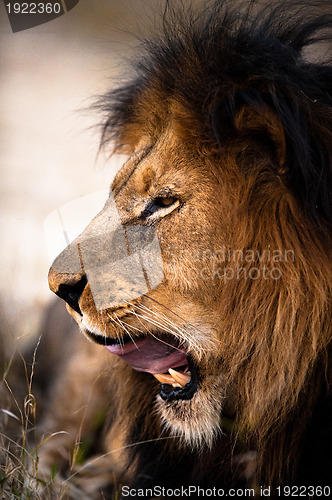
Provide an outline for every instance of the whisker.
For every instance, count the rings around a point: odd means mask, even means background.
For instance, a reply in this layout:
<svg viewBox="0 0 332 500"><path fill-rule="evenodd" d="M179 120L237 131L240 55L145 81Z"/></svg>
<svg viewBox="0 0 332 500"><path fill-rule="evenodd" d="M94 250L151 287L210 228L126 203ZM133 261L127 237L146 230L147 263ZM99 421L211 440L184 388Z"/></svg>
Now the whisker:
<svg viewBox="0 0 332 500"><path fill-rule="evenodd" d="M147 321L148 321L154 325L163 329L170 333L174 334L174 331L161 323L148 316L141 314L136 313L138 312L134 312L135 316L139 318L141 318Z"/></svg>
<svg viewBox="0 0 332 500"><path fill-rule="evenodd" d="M193 342L193 338L188 336L186 332L182 330L171 322L170 321L171 325L174 325L173 328L166 327L163 323L158 322L151 318L143 316L141 316L142 318L147 319L153 324L160 327L177 337L178 339L178 335L183 344L186 342L192 345L194 348L199 349L199 348L198 344L194 341ZM146 306L142 305L141 309L144 309L143 308L152 314L158 317L159 319L159 314L156 312L149 310ZM140 305L137 305L137 308L140 309Z"/></svg>
<svg viewBox="0 0 332 500"><path fill-rule="evenodd" d="M127 326L131 329L134 330L136 330L141 334L145 333L140 329L134 326L130 325L124 321L122 320L121 319L121 323Z"/></svg>
<svg viewBox="0 0 332 500"><path fill-rule="evenodd" d="M179 342L179 346L175 349L180 349L184 344L188 348L197 351L201 350L193 335L188 335L188 333L177 326L165 313L161 312L157 305L165 307L164 305L152 299L154 303L149 307L144 304L138 302L134 303L127 301L129 308L124 311L128 314L133 314L143 327L143 331L146 330L142 320L150 322L153 325L174 336ZM151 331L148 333L158 340L170 345L165 341L157 337ZM131 328L135 328L138 332L143 333L139 328L132 327L131 325L126 325ZM169 308L165 308L174 314ZM147 313L149 314L142 314Z"/></svg>
<svg viewBox="0 0 332 500"><path fill-rule="evenodd" d="M118 317L114 311L114 314L116 318L119 323L119 324L124 330L128 335L135 346L137 350L138 349L139 350L136 343L135 343L134 339L131 334L129 330L125 327L123 323Z"/></svg>
<svg viewBox="0 0 332 500"><path fill-rule="evenodd" d="M156 311L154 311L143 304L138 304L135 306L139 309L144 309L150 313L158 317L158 320L162 315L162 319L172 327L166 330L176 336L177 336L177 332L181 339L184 345L185 341L186 342L194 347L195 349L200 350L200 346L193 340L193 336L189 336L185 331L181 329L170 320L166 315L156 308ZM192 327L192 325L188 324L187 327L190 327L197 332L197 328ZM164 325L160 324L161 327L166 329ZM163 304L158 303L161 305Z"/></svg>
<svg viewBox="0 0 332 500"><path fill-rule="evenodd" d="M119 345L123 347L124 346L124 342L121 336L116 329L116 334ZM114 323L120 326L121 327L118 322L117 322L115 318L113 318L106 310L106 313L110 320Z"/></svg>
<svg viewBox="0 0 332 500"><path fill-rule="evenodd" d="M175 349L180 350L180 349L183 345L188 344L192 346L192 348L198 348L197 344L190 338L182 332L179 328L177 332L154 320L144 315L141 315L135 312L132 313L138 318L142 318L149 321L151 323L156 326L173 335L180 341L180 345L177 347L157 337L150 330L149 334L151 335L159 341L163 342L168 345L174 348Z"/></svg>

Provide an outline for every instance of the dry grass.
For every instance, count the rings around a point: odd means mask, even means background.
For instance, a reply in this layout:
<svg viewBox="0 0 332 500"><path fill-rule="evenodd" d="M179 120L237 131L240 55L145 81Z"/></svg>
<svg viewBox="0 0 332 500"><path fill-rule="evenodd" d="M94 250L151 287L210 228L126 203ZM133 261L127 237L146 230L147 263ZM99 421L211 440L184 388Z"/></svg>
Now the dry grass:
<svg viewBox="0 0 332 500"><path fill-rule="evenodd" d="M39 467L39 454L45 444L56 436L66 431L62 431L51 434L42 435L37 430L37 425L41 420L44 405L43 394L39 388L38 379L34 381L36 363L38 359L37 355L41 337L36 341L31 353L23 355L18 344L8 358L1 348L2 337L0 335L0 353L2 352L0 362L1 375L0 388L0 499L66 500L72 499L89 500L96 498L92 493L84 493L85 487L80 485L82 471L87 467L102 459L102 455L89 458L89 448L86 442L82 439L79 432L71 454L67 477L60 476L54 463L49 481L44 480ZM109 500L118 500L120 484L117 488L115 480L113 494L106 495ZM97 497L103 500L104 494L100 488Z"/></svg>
<svg viewBox="0 0 332 500"><path fill-rule="evenodd" d="M40 441L36 431L38 412L38 402L33 392L33 380L38 347L40 342L39 338L33 351L31 366L25 359L20 350L16 348L10 359L3 359L2 364L2 375L0 391L0 489L3 499L25 499L46 500L54 498L53 482L55 478L55 467L52 473L52 478L48 484L40 479L38 471L39 461L38 454L40 449L52 435ZM57 490L56 499L65 498L66 492L64 487L63 492Z"/></svg>

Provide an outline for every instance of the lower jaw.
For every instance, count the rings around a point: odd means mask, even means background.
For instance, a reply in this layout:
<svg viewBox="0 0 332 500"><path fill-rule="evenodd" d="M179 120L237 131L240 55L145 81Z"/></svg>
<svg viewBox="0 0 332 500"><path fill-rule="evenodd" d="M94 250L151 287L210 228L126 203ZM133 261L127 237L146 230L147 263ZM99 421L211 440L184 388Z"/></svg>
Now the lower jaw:
<svg viewBox="0 0 332 500"><path fill-rule="evenodd" d="M189 382L183 387L175 387L175 388L168 384L161 384L160 390L160 394L161 398L165 401L190 400L194 395L198 389L199 385L198 380L198 370L192 361L193 360L188 359L189 370L191 374L191 378Z"/></svg>

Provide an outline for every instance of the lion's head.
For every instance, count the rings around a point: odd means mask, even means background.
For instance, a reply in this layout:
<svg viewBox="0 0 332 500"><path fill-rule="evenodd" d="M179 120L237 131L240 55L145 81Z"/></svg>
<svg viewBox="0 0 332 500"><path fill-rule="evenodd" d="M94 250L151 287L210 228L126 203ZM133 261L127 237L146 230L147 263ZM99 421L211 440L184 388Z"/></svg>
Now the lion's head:
<svg viewBox="0 0 332 500"><path fill-rule="evenodd" d="M299 11L292 21L280 7L257 15L247 10L240 15L221 2L197 17L170 13L162 38L144 43L145 52L136 65L133 80L106 95L100 103L107 117L103 129L103 144L130 157L113 181L110 200L88 227L55 261L49 275L50 288L67 301L69 310L87 337L121 358L116 366L124 387L127 377L136 392L149 394L155 410L148 417L180 440L181 446L214 448L221 433L229 431L235 439L258 451L258 468L267 468L267 477L277 476L294 465L303 432L322 393L330 384L331 304L332 270L331 262L332 118L330 88L332 69L327 65L307 61L301 50L315 39L315 33L332 25L329 17L300 22Z"/></svg>

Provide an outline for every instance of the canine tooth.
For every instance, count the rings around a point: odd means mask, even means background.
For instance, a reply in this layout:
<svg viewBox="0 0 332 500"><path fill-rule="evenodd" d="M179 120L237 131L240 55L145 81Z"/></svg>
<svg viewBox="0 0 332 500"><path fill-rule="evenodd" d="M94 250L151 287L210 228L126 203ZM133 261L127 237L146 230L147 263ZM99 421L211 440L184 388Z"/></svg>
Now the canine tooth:
<svg viewBox="0 0 332 500"><path fill-rule="evenodd" d="M165 374L153 374L154 377L162 384L167 384L171 385L176 382L175 381L172 376Z"/></svg>
<svg viewBox="0 0 332 500"><path fill-rule="evenodd" d="M168 371L174 380L182 387L183 387L191 380L191 376L190 372L185 373L179 372L178 372L175 370L170 368Z"/></svg>

